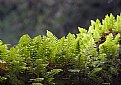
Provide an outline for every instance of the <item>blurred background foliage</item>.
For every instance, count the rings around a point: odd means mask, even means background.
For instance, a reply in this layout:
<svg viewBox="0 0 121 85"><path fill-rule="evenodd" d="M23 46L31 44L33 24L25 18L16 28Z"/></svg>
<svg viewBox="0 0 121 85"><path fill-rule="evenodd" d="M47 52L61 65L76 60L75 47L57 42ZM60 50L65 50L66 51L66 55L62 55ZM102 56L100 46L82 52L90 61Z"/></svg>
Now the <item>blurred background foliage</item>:
<svg viewBox="0 0 121 85"><path fill-rule="evenodd" d="M77 33L77 28L78 26L83 27L87 30L89 25L90 25L90 20L92 19L94 20L98 18L101 19L107 14L112 13L115 15L120 13L121 9L121 0L0 0L0 39L2 39L4 43L8 43L13 44L17 43L17 42L22 35L27 33L28 34L32 37L34 37L38 35L42 35L46 33L46 30L50 30L53 34L60 38L70 32L73 33Z"/></svg>

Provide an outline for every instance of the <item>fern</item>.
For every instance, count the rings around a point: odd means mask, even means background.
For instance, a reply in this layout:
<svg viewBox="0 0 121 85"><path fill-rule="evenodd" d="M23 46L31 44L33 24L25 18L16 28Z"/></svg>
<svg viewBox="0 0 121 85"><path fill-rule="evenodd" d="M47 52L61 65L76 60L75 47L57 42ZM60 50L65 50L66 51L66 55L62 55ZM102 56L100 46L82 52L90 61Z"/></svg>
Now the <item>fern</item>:
<svg viewBox="0 0 121 85"><path fill-rule="evenodd" d="M13 85L21 85L25 85L25 83L35 85L49 85L54 84L54 79L56 82L55 76L65 74L69 79L70 77L71 76L76 75L76 78L81 79L79 82L83 82L87 80L90 82L94 82L96 84L100 84L104 82L104 81L109 82L110 82L113 77L113 75L117 75L117 74L119 70L120 60L119 55L120 57L120 47L121 25L120 27L121 21L121 15L117 15L116 19L111 13L110 16L106 15L105 18L101 22L98 18L96 21L91 20L91 25L89 26L89 30L87 30L83 28L78 27L79 33L75 35L70 33L66 36L63 36L63 37L59 39L49 31L47 29L47 34L42 36L37 36L34 38L30 38L30 36L26 34L21 37L17 45L15 45L9 49L8 48L8 44L3 44L2 40L1 42L0 40L0 70L5 72L1 73L0 74L0 83L9 81L8 82ZM14 84L14 82L18 83ZM57 73L62 72L59 74ZM26 78L26 80L23 79Z"/></svg>

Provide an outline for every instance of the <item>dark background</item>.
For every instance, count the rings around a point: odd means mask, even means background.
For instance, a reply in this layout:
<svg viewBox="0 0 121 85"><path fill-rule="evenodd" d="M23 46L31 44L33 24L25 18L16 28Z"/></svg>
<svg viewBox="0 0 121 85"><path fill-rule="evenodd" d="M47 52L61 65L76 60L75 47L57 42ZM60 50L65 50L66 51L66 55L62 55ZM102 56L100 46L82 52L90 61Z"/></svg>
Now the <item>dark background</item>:
<svg viewBox="0 0 121 85"><path fill-rule="evenodd" d="M88 29L88 28L90 24L90 20L103 19L106 14L114 13L112 14L116 16L117 14L119 15L121 11L121 0L0 0L0 39L5 43L13 44L17 43L20 37L24 34L29 34L32 38L38 35L42 35L46 33L46 30L49 30L55 35L59 38L66 35L70 32L73 33L77 33L78 31L77 27L82 27L86 29Z"/></svg>

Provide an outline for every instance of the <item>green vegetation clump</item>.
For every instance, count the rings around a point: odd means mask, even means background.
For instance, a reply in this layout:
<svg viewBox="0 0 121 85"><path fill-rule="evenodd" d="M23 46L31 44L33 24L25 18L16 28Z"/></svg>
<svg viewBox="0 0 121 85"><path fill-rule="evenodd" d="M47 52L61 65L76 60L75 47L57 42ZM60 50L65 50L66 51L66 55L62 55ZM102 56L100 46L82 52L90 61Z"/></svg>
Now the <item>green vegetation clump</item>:
<svg viewBox="0 0 121 85"><path fill-rule="evenodd" d="M0 43L0 84L5 85L59 85L72 85L70 84L79 85L88 85L86 84L95 85L102 85L102 83L110 83L110 84L114 83L114 76L117 77L121 69L120 68L120 55L121 55L120 51L121 41L120 43L121 29L121 16L117 15L116 20L115 18L111 13L109 17L107 14L105 18L101 23L97 18L96 22L91 20L91 24L88 31L83 28L78 27L79 33L75 35L70 33L66 36L63 36L63 37L59 39L55 36L49 31L47 31L47 35L40 36L40 35L32 39L26 34L21 37L17 45L14 46L9 49L7 44L3 44L1 40Z"/></svg>

